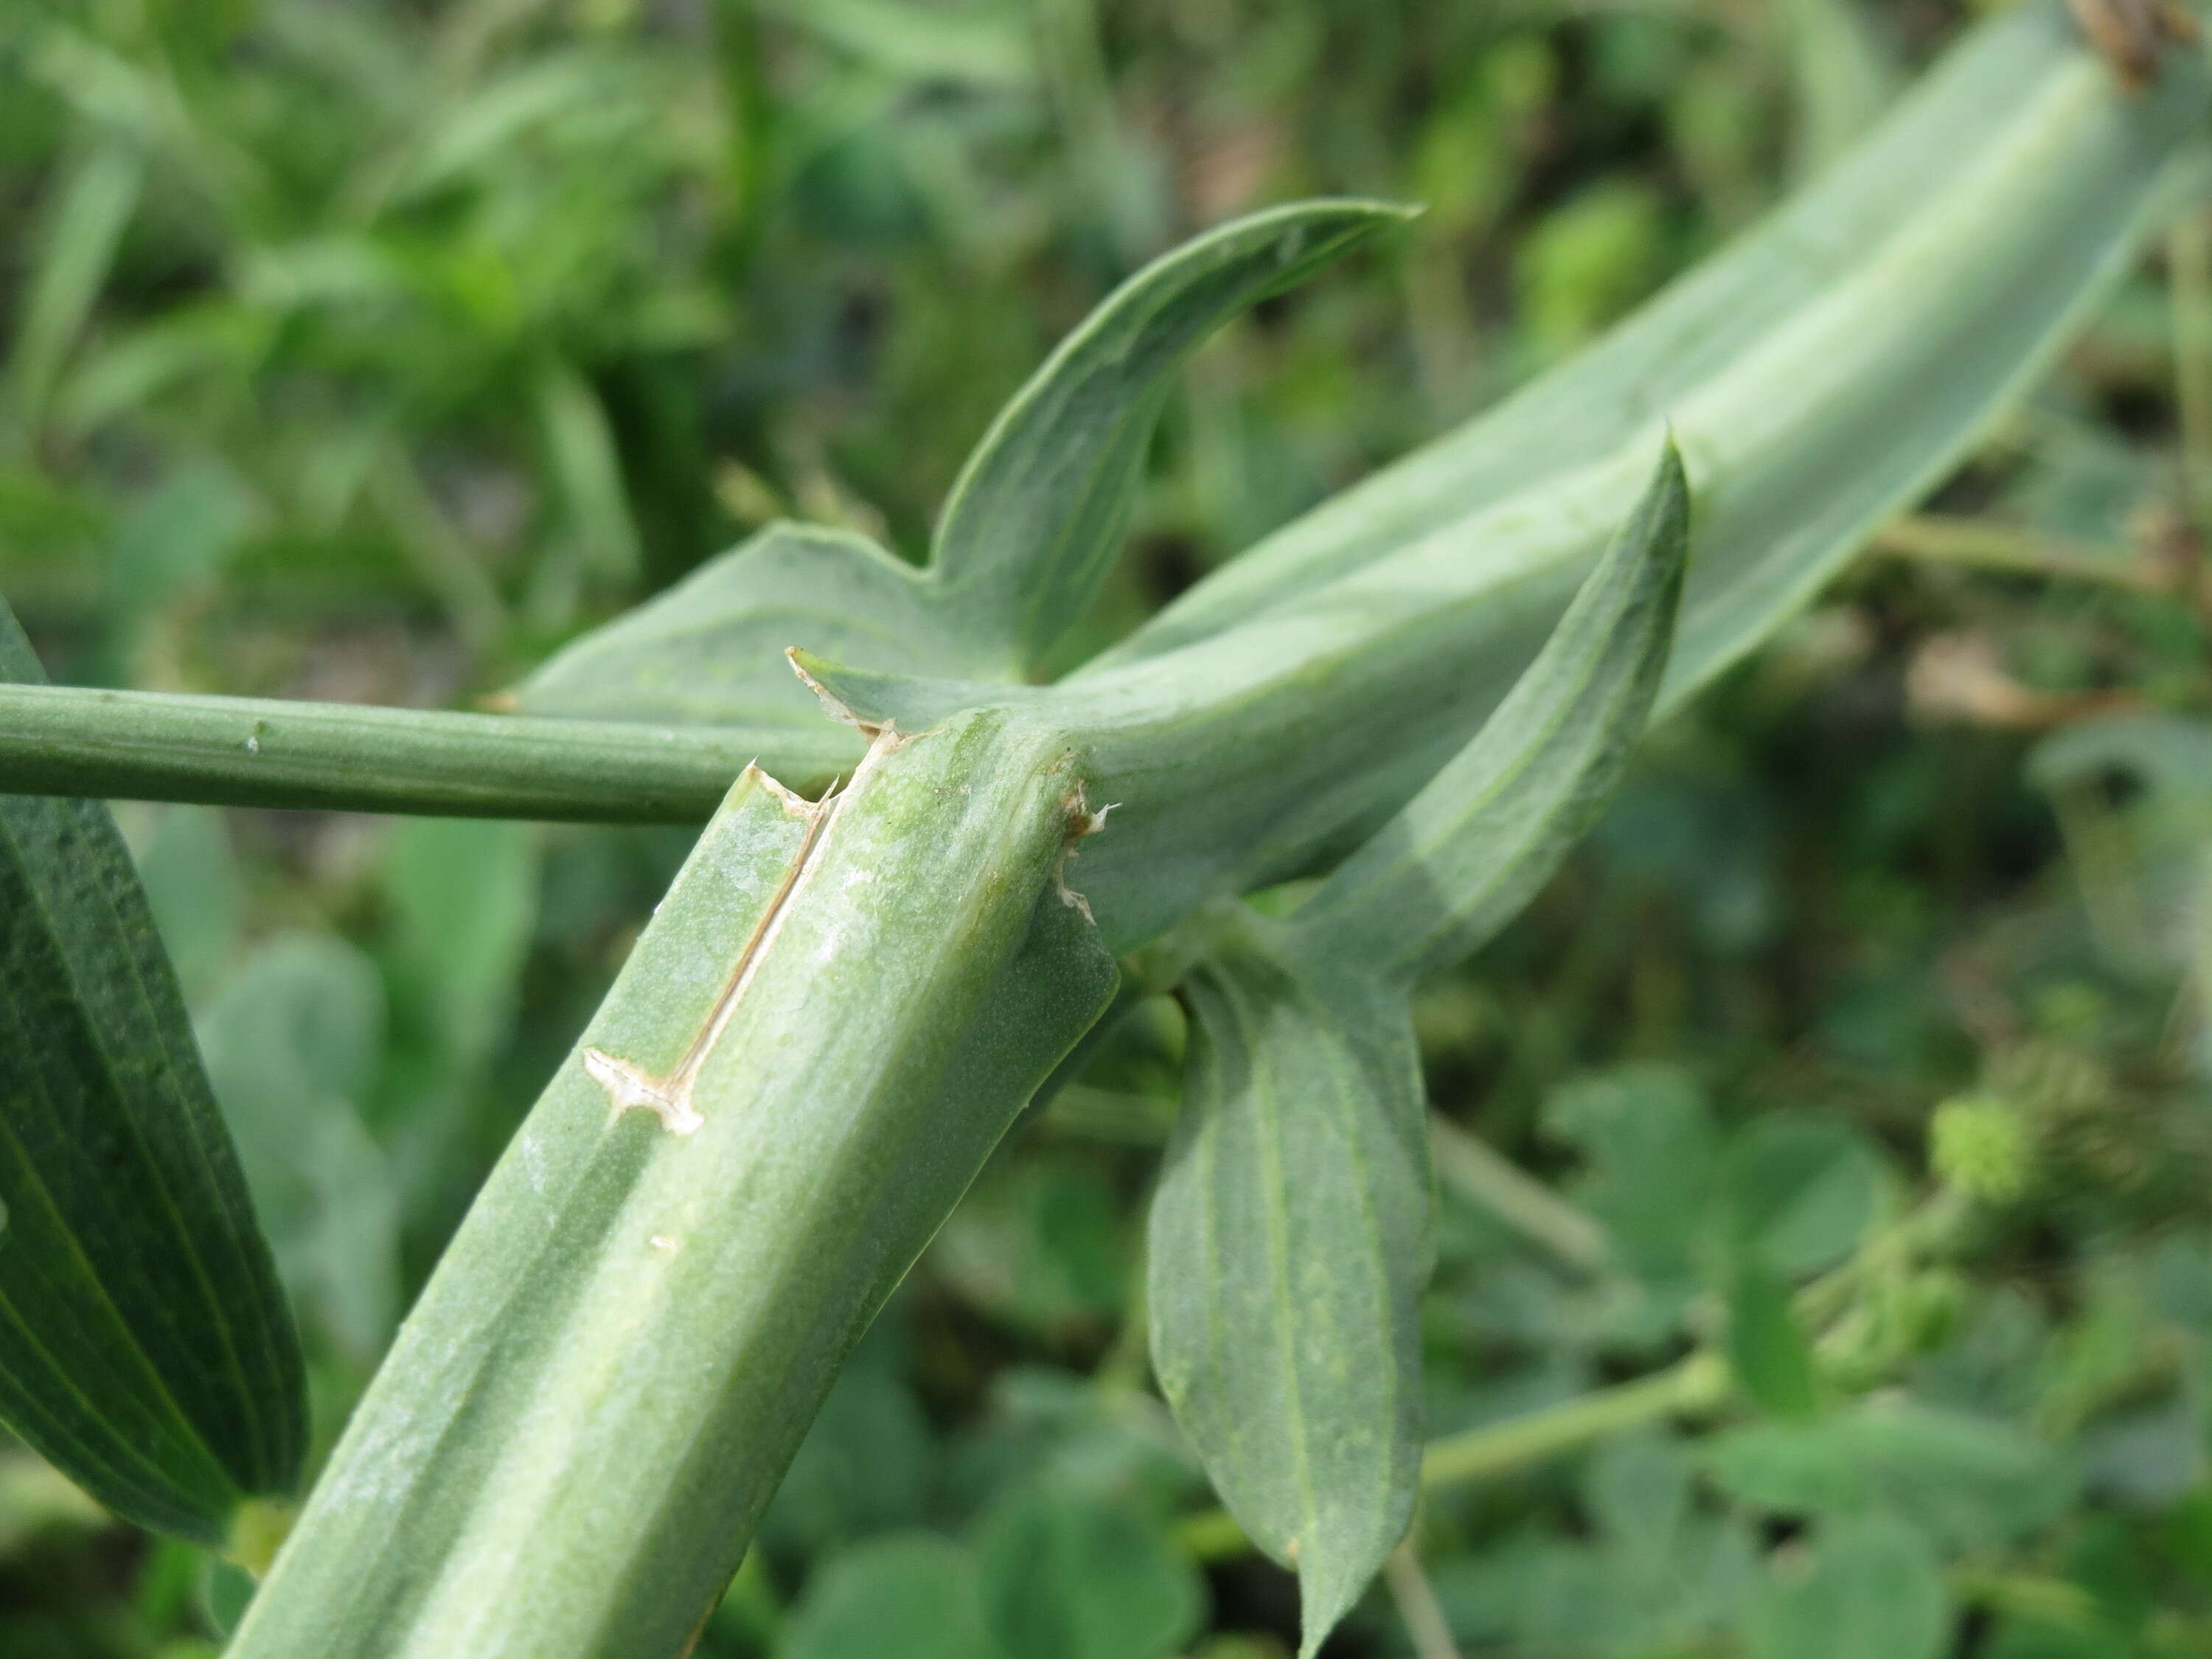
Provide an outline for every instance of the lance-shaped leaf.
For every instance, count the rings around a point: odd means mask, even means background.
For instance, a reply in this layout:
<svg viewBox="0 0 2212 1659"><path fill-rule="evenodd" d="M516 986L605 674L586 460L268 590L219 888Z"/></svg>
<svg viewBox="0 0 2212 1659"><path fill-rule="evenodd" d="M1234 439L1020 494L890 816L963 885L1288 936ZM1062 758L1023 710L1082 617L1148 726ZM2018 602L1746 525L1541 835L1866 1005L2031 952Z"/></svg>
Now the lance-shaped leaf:
<svg viewBox="0 0 2212 1659"><path fill-rule="evenodd" d="M653 601L568 646L518 688L519 705L534 714L755 726L788 734L787 746L821 748L824 727L782 660L793 645L868 670L1002 682L1021 679L1095 593L1117 552L1152 423L1174 370L1203 337L1234 313L1300 280L1407 215L1405 208L1363 201L1316 201L1260 212L1203 235L1143 269L1113 294L1055 351L1000 414L967 464L941 517L932 566L918 569L850 532L775 524Z"/></svg>
<svg viewBox="0 0 2212 1659"><path fill-rule="evenodd" d="M1298 913L1294 925L1311 955L1356 961L1401 984L1471 953L1522 908L1595 820L1615 787L1644 727L1666 666L1688 549L1689 494L1680 460L1670 442L1643 501L1577 596L1541 652L1473 740L1372 839L1353 854Z"/></svg>
<svg viewBox="0 0 2212 1659"><path fill-rule="evenodd" d="M0 1419L105 1504L143 1524L216 1541L246 1496L288 1489L298 1474L305 1436L304 1372L293 1328L187 1024L180 992L125 848L105 806L92 801L0 795ZM40 666L10 613L0 604L0 679L39 679Z"/></svg>
<svg viewBox="0 0 2212 1659"><path fill-rule="evenodd" d="M1173 371L1198 343L1228 318L1304 279L1414 210L1382 202L1311 201L1254 214L1200 237L1150 264L1115 292L1059 347L1000 414L968 462L943 511L934 540L933 573L956 593L980 633L1012 648L1012 678L1031 668L1092 599L1118 551L1152 426Z"/></svg>
<svg viewBox="0 0 2212 1659"><path fill-rule="evenodd" d="M1320 964L1264 920L1243 912L1182 988L1191 1024L1185 1101L1150 1212L1148 1268L1152 1352L1163 1391L1231 1512L1261 1549L1299 1574L1305 1656L1309 1656L1361 1593L1408 1525L1417 1488L1421 1430L1418 1302L1431 1260L1424 1092L1403 991Z"/></svg>

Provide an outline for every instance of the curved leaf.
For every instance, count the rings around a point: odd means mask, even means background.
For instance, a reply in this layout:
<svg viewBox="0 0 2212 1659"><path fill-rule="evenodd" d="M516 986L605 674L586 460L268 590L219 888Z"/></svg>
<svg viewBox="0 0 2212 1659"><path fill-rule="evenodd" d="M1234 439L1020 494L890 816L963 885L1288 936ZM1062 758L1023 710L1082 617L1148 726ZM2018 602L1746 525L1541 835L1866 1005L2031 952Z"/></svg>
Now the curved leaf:
<svg viewBox="0 0 2212 1659"><path fill-rule="evenodd" d="M180 993L125 847L105 806L95 801L0 796L0 1419L109 1508L146 1525L215 1541L245 1496L289 1488L300 1468L306 1431L303 1365L289 1316L187 1024ZM42 678L26 639L0 605L0 679Z"/></svg>
<svg viewBox="0 0 2212 1659"><path fill-rule="evenodd" d="M1481 578L1501 589L1547 568L1587 565L1628 507L1659 421L1672 422L1699 489L1700 544L1663 704L1670 706L1710 679L1801 605L1881 521L1937 482L2052 357L2083 313L2128 268L2141 235L2171 193L2174 160L2203 121L2208 83L2201 53L2169 52L2156 85L2137 96L2121 92L2058 0L2029 0L1973 32L1848 156L1727 250L1679 279L1591 349L1459 428L1292 522L1200 583L1083 672L1086 677L1188 646L1369 567L1419 553L1461 560L1479 548ZM1492 654L1532 650L1531 619L1504 605L1472 645Z"/></svg>
<svg viewBox="0 0 2212 1659"><path fill-rule="evenodd" d="M1680 458L1670 443L1641 505L1584 586L1540 654L1474 740L1382 830L1345 862L1297 915L1294 924L1310 955L1358 960L1388 977L1407 982L1470 953L1521 909L1603 809L1643 729L1667 660L1688 546L1688 491Z"/></svg>
<svg viewBox="0 0 2212 1659"><path fill-rule="evenodd" d="M874 671L1018 682L1095 594L1117 553L1154 418L1175 369L1205 336L1237 312L1306 277L1411 211L1367 201L1314 201L1267 210L1223 226L1168 253L1123 283L1057 349L1002 411L965 465L939 520L932 567L918 570L854 533L793 524L775 524L651 602L571 644L518 688L519 705L534 714L790 728L795 742L824 743L811 703L789 678L782 654L793 646ZM830 738L837 765L858 757Z"/></svg>
<svg viewBox="0 0 2212 1659"><path fill-rule="evenodd" d="M1008 678L1020 678L1088 605L1117 555L1155 417L1174 370L1203 338L1231 316L1300 281L1417 210L1379 201L1328 200L1296 204L1250 215L1193 240L1137 272L1066 337L1000 415L964 467L942 513L933 544L933 574L957 593L977 635L1012 647Z"/></svg>
<svg viewBox="0 0 2212 1659"><path fill-rule="evenodd" d="M1192 1022L1186 1097L1152 1206L1148 1232L1151 1346L1162 1389L1232 1514L1259 1546L1299 1574L1306 1659L1361 1593L1406 1529L1416 1495L1422 1430L1417 1303L1430 1266L1429 1181L1423 1092L1407 1003L1397 990L1338 978L1285 951L1275 931L1252 916L1196 969L1183 989Z"/></svg>

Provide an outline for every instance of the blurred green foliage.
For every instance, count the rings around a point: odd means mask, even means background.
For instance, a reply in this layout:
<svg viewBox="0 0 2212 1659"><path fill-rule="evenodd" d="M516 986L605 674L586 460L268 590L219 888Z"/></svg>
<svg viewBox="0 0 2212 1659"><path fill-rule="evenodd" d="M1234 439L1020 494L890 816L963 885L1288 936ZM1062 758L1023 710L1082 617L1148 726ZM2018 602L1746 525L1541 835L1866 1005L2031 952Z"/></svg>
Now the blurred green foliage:
<svg viewBox="0 0 2212 1659"><path fill-rule="evenodd" d="M1945 0L1501 0L1492 6L1254 0L0 0L0 574L58 679L465 706L774 514L865 526L913 556L966 447L1049 344L1120 276L1183 234L1262 202L1334 190L1425 202L1415 234L1230 326L1170 404L1123 571L1071 653L1085 653L1258 534L1571 349L1832 155L1965 20ZM2200 525L2212 488L2212 230L2189 218L2014 422L1793 631L1652 739L1618 806L1530 915L1419 1005L1434 1097L1511 1167L1447 1157L1426 1338L1431 1421L1486 1477L1436 1483L1404 1559L1328 1651L1583 1659L2100 1659L2212 1650L2212 680ZM725 1659L1150 1659L1280 1656L1295 1621L1291 1582L1208 1531L1204 1484L1149 1389L1133 1250L1180 1056L1180 1016L1155 1003L991 1167L842 1381L700 1651ZM582 1023L684 850L683 834L132 807L124 814L312 1351L325 1443L506 1135ZM0 1450L0 1651L13 1659L179 1659L210 1652L251 1587L233 1568L112 1526L20 1449ZM1698 1351L1725 1353L1735 1382L1694 1412L1613 1411L1607 1389ZM1528 1425L1577 1424L1547 1455Z"/></svg>

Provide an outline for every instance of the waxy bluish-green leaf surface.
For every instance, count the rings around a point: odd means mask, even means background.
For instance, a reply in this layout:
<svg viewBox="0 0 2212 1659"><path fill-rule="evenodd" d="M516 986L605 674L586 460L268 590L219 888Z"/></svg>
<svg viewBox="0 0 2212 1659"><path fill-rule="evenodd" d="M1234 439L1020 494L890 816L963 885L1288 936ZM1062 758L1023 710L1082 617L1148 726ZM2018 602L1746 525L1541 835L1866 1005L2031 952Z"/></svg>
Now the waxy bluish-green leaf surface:
<svg viewBox="0 0 2212 1659"><path fill-rule="evenodd" d="M1008 404L971 456L942 514L928 568L915 568L854 533L784 523L770 526L650 603L574 643L531 677L517 694L525 710L544 714L745 725L850 757L787 672L782 653L797 645L829 659L884 672L1019 681L1091 599L1118 552L1147 441L1174 371L1207 333L1249 305L1303 279L1407 216L1407 210L1380 203L1314 201L1257 213L1192 240L1136 273L1068 337Z"/></svg>
<svg viewBox="0 0 2212 1659"><path fill-rule="evenodd" d="M0 795L0 1419L111 1509L149 1526L217 1540L243 1498L287 1489L297 1475L305 1437L304 1381L295 1336L186 1021L181 996L124 845L104 805L92 801ZM40 668L11 615L0 605L0 679L37 679Z"/></svg>
<svg viewBox="0 0 2212 1659"><path fill-rule="evenodd" d="M1314 201L1258 212L1194 239L1154 262L1114 294L1065 341L1002 412L970 458L944 509L934 539L933 572L955 593L982 635L1011 647L1014 677L1033 666L1092 599L1118 553L1154 420L1175 368L1218 325L1266 297L1304 280L1382 230L1404 221L1413 210L1383 203Z"/></svg>
<svg viewBox="0 0 2212 1659"><path fill-rule="evenodd" d="M1185 981L1192 1042L1186 1101L1152 1209L1149 1257L1154 1360L1165 1393L1230 1508L1257 1543L1298 1571L1309 1655L1362 1591L1408 1522L1419 1467L1418 1299L1429 1267L1426 1114L1406 994L1415 977L1472 950L1520 908L1592 821L1620 778L1662 674L1687 543L1687 489L1671 447L1645 500L1523 678L1468 748L1285 925L1246 919L1228 930Z"/></svg>
<svg viewBox="0 0 2212 1659"><path fill-rule="evenodd" d="M1249 915L1236 921L1182 988L1191 1024L1185 1100L1152 1207L1148 1239L1152 1353L1163 1390L1231 1512L1256 1543L1299 1575L1304 1654L1309 1656L1363 1590L1409 1523L1419 1474L1421 1416L1418 1304L1431 1260L1425 1097L1404 994L1291 953L1267 923Z"/></svg>
<svg viewBox="0 0 2212 1659"><path fill-rule="evenodd" d="M1830 578L1873 528L1941 477L2062 343L2070 326L2123 270L2207 104L2204 65L2177 52L2154 88L2126 96L2053 0L2032 0L1975 33L1855 154L1734 251L1694 272L1589 355L1289 527L1202 582L1129 640L1047 691L816 672L838 697L861 712L916 725L983 701L1021 702L1090 743L1100 798L1122 803L1115 841L1088 872L1103 927L1118 946L1150 939L1206 899L1326 866L1417 794L1496 708L1638 497L1666 427L1679 442L1695 501L1698 539L1658 708L1673 707L1778 626Z"/></svg>
<svg viewBox="0 0 2212 1659"><path fill-rule="evenodd" d="M240 1630L232 1659L468 1655L472 1659L655 1659L679 1652L720 1591L848 1352L1039 1084L1112 997L1117 969L1059 878L1080 879L1080 773L1065 741L987 712L877 749L842 794L811 807L749 771L699 842L609 996L495 1170L401 1334Z"/></svg>
<svg viewBox="0 0 2212 1659"><path fill-rule="evenodd" d="M1644 726L1665 665L1689 543L1688 492L1679 457L1669 445L1648 492L1530 667L1471 743L1377 835L1352 854L1297 914L1295 926L1307 955L1354 962L1385 978L1406 983L1469 954L1519 912L1594 822L1617 785Z"/></svg>

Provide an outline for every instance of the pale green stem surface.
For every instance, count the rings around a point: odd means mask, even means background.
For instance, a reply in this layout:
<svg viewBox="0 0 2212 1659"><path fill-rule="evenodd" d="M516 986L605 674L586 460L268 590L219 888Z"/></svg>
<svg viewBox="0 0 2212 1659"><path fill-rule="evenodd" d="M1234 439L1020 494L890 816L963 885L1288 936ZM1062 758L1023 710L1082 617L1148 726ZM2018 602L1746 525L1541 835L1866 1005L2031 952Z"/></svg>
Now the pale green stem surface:
<svg viewBox="0 0 2212 1659"><path fill-rule="evenodd" d="M210 804L611 822L703 823L749 762L803 786L828 779L834 731L792 736L712 726L682 727L414 710L372 706L0 684L0 792L170 799Z"/></svg>
<svg viewBox="0 0 2212 1659"><path fill-rule="evenodd" d="M987 713L913 738L880 738L845 791L811 806L748 770L698 845L608 999L503 1157L398 1337L234 1638L236 1659L656 1659L683 1651L738 1567L759 1517L846 1355L1037 1085L1111 999L1116 969L1059 878L1089 819L1066 743Z"/></svg>

